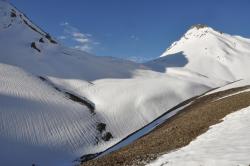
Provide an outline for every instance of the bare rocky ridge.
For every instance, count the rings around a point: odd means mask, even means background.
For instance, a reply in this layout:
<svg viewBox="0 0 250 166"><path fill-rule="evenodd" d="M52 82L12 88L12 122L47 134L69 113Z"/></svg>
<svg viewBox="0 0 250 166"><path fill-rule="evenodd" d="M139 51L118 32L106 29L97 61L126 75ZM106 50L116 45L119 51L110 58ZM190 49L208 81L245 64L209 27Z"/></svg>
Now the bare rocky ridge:
<svg viewBox="0 0 250 166"><path fill-rule="evenodd" d="M98 159L92 160L85 163L81 166L95 166L93 165L103 166L110 165L108 166L127 165L144 165L150 161L154 160L159 156L165 153L176 149L184 146L188 144L198 136L207 131L210 126L220 122L222 118L229 114L242 108L246 107L250 105L250 92L244 92L240 93L220 99L221 97L236 93L244 90L250 88L250 86L245 86L224 91L194 99L193 104L183 109L180 113L169 120L165 123L160 126L152 132L131 144L117 151L105 156Z"/></svg>

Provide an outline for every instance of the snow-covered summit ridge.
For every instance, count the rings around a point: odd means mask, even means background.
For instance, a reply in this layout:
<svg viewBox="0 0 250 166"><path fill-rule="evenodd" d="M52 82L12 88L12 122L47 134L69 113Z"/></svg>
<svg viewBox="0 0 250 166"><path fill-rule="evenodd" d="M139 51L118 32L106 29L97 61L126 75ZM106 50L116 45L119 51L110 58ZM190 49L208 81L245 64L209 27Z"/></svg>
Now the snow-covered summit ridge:
<svg viewBox="0 0 250 166"><path fill-rule="evenodd" d="M183 46L185 44L193 40L197 41L202 40L214 34L215 35L221 35L224 33L215 30L212 28L206 25L202 24L198 24L190 27L187 31L179 40L172 43L171 46L166 49L166 51L159 57L164 57L164 56L173 54L173 53L175 49L178 49L179 45Z"/></svg>
<svg viewBox="0 0 250 166"><path fill-rule="evenodd" d="M206 25L202 24L199 24L191 26L191 28L187 31L183 37L186 39L193 38L202 38L204 35L204 38L207 34L211 33L214 33L219 34L217 33L223 34L223 32L221 32L217 31L210 27Z"/></svg>
<svg viewBox="0 0 250 166"><path fill-rule="evenodd" d="M50 43L57 44L57 43L50 35L50 34L44 31L39 27L33 23L32 22L25 14L21 12L11 4L10 3L6 1L0 0L0 31L2 31L13 26L21 26L23 25L27 27L37 33L41 35L41 37L45 37L44 38L43 40L47 39ZM43 42L45 42L44 40Z"/></svg>
<svg viewBox="0 0 250 166"><path fill-rule="evenodd" d="M127 60L123 60L116 58L95 56L89 53L69 48L57 43L49 34L37 26L22 13L12 5L4 1L0 1L0 47L1 53L0 58L0 62L11 65L17 66L35 75L44 76L50 76L60 78L65 78L85 80L91 81L102 78L128 78L132 77L135 70L143 68L143 66L139 64Z"/></svg>
<svg viewBox="0 0 250 166"><path fill-rule="evenodd" d="M157 59L152 62L147 63L153 69L160 65L165 69L170 67L182 67L207 76L211 78L217 78L229 81L235 81L233 80L248 78L249 76L246 71L250 70L249 63L250 65L250 39L245 38L238 36L233 36L213 29L213 28L203 25L199 24L191 27L179 40L175 42ZM174 64L172 59L178 59L178 64L176 65ZM181 59L183 63L180 66L179 63ZM171 60L171 64L169 67L169 60Z"/></svg>
<svg viewBox="0 0 250 166"><path fill-rule="evenodd" d="M206 25L202 24L192 25L191 27L179 40L172 43L160 57L164 57L164 56L173 54L178 52L185 51L186 51L186 49L194 44L201 46L206 46L205 48L201 47L204 49L209 49L209 46L216 46L221 48L222 49L223 48L219 46L229 47L233 50L234 49L241 49L236 44L241 45L244 47L249 46L248 44L250 43L250 39L245 38L238 36L233 36L214 29ZM247 49L249 53L249 49L247 48ZM188 49L192 49L194 48L190 48Z"/></svg>

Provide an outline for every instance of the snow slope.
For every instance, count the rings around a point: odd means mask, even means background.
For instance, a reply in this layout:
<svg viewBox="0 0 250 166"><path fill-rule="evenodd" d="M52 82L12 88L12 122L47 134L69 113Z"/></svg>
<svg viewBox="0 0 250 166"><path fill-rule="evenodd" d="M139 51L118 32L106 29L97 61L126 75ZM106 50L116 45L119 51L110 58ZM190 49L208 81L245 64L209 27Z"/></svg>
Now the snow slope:
<svg viewBox="0 0 250 166"><path fill-rule="evenodd" d="M186 32L180 40L175 42L162 54L160 58L146 63L146 65L157 71L162 72L168 72L168 67L183 67L192 71L197 72L210 78L214 78L221 79L229 81L234 81L239 79L248 78L250 77L247 71L250 71L250 40L239 36L232 36L228 34L217 31L211 28L204 25L196 25Z"/></svg>
<svg viewBox="0 0 250 166"><path fill-rule="evenodd" d="M78 88L78 92L83 92L84 96L85 96L96 104L96 111L101 114L104 119L106 119L107 124L111 124L110 129L118 138L124 136L125 133L132 133L136 129L138 129L150 122L162 114L169 109L173 107L179 103L191 97L199 94L206 91L212 87L217 85L213 84L202 84L201 82L205 80L201 80L200 82L185 78L178 78L170 76L165 77L149 78L140 78L121 80L100 80L94 82L95 86L92 86L86 89L80 90Z"/></svg>
<svg viewBox="0 0 250 166"><path fill-rule="evenodd" d="M34 24L22 13L6 2L0 0L0 72L1 76L0 83L0 96L1 100L0 111L1 116L0 129L0 145L4 147L0 149L0 165L16 165L21 163L28 165L35 163L42 165L71 165L73 160L87 154L103 151L137 130L148 124L174 106L187 99L216 87L224 85L227 81L215 79L209 75L210 71L204 68L190 69L181 64L176 67L176 58L171 59L172 68L168 68L168 72L159 71L155 66L161 65L161 62L155 61L153 66L140 64L110 57L98 57L85 52L65 47L55 41L50 35ZM235 79L219 65L214 68L219 73L228 76L228 80ZM84 100L83 104L79 104L79 100ZM243 76L242 71L237 78ZM247 39L244 45L248 45ZM203 58L198 59L203 62Z"/></svg>
<svg viewBox="0 0 250 166"><path fill-rule="evenodd" d="M96 129L97 117L90 113L87 107L76 103L74 101L70 100L63 94L59 92L49 85L32 75L19 68L3 64L0 63L0 131L1 129L0 140L1 147L0 154L0 165L31 165L34 163L38 165L55 165L70 164L75 157L87 152L89 146L94 146L95 142L95 137L98 137L98 132Z"/></svg>
<svg viewBox="0 0 250 166"><path fill-rule="evenodd" d="M249 155L250 153L250 143L249 139L250 135L249 129L250 125L250 107L240 110L225 117L222 122L213 126L204 134L200 136L195 140L185 147L173 152L171 152L162 156L158 159L150 164L148 166L156 166L181 165L179 166L186 165L198 166L202 165L206 166L213 165L229 166L238 165L249 165L250 161Z"/></svg>
<svg viewBox="0 0 250 166"><path fill-rule="evenodd" d="M6 2L0 1L0 49L1 97L0 111L2 120L0 126L2 131L0 135L1 145L7 147L0 150L1 157L0 164L16 165L16 162L29 165L34 162L43 165L58 165L72 161L86 154L102 151L113 145L150 122L178 103L224 83L210 80L205 77L187 72L184 74L168 75L148 70L140 64L108 57L97 57L84 52L67 48L59 44L45 32L35 25L22 13ZM64 92L69 92L87 100L94 105L94 116L87 107L83 106L66 96ZM102 129L97 130L97 123L103 123ZM105 141L104 137L108 132L112 135ZM14 156L15 160L9 157Z"/></svg>
<svg viewBox="0 0 250 166"><path fill-rule="evenodd" d="M88 108L72 101L66 98L64 94L59 92L48 84L34 76L18 68L8 65L0 64L0 75L1 79L0 84L0 108L1 119L0 123L1 131L0 138L2 147L0 151L1 157L0 163L12 165L20 164L27 165L34 163L42 165L69 165L75 159L85 154L94 153L104 150L122 139L131 133L139 129L156 118L167 110L184 100L188 98L210 89L210 87L188 80L178 80L173 77L144 79L140 78L123 80L102 80L94 82L95 86L91 86L83 89L78 89L78 94L82 94L96 104L96 115L91 114ZM106 130L111 132L114 138L107 142L103 141L96 145L96 137L101 136L96 129L97 122L104 122L107 126ZM14 159L7 156L14 156L15 160ZM180 87L176 91L176 86Z"/></svg>
<svg viewBox="0 0 250 166"><path fill-rule="evenodd" d="M1 52L0 61L4 63L18 66L37 75L42 75L61 78L66 78L86 80L93 80L103 78L122 78L131 77L134 70L140 68L140 65L134 63L129 61L121 60L110 57L98 57L85 52L68 48L59 44L48 36L48 34L35 25L22 13L12 6L5 2L0 1L0 48ZM30 46L33 42L35 46L41 52Z"/></svg>

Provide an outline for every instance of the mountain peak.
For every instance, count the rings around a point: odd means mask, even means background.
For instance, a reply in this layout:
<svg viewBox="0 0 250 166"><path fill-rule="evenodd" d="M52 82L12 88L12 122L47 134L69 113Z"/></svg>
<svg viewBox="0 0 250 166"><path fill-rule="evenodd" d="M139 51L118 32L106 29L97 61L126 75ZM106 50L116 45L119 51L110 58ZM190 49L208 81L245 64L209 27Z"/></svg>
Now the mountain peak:
<svg viewBox="0 0 250 166"><path fill-rule="evenodd" d="M247 67L247 62L249 65L249 47L250 43L249 40L242 37L237 36L233 36L229 34L223 33L205 25L198 24L198 25L193 26L179 39L181 40L176 41L162 54L157 62L160 61L161 65L160 67L166 69L165 65L169 67L176 66L174 67L184 66L189 69L193 71L197 71L211 78L215 77L226 80L230 80L239 79L247 77L245 73L238 70L244 62ZM184 62L180 65L175 62L180 62L180 61ZM173 62L174 65L168 65ZM207 68L212 69L207 71ZM217 72L221 70L221 73Z"/></svg>
<svg viewBox="0 0 250 166"><path fill-rule="evenodd" d="M196 28L197 30L205 28L210 28L205 24L196 24L192 26L191 27L190 29Z"/></svg>
<svg viewBox="0 0 250 166"><path fill-rule="evenodd" d="M205 44L209 40L214 40L214 38L218 38L215 36L219 36L223 35L223 32L218 31L204 24L198 24L191 26L185 34L177 41L176 41L169 47L167 49L161 56L162 57L171 54L176 53L176 50L180 50L178 52L184 51L182 49L188 45L193 43L197 43L196 44L201 42Z"/></svg>
<svg viewBox="0 0 250 166"><path fill-rule="evenodd" d="M184 34L182 38L185 38L186 39L194 37L195 38L200 38L206 35L207 33L212 32L217 32L217 31L210 27L204 24L197 24L192 26L191 26L189 30Z"/></svg>
<svg viewBox="0 0 250 166"><path fill-rule="evenodd" d="M48 33L43 30L38 26L31 21L25 14L20 11L13 5L6 0L0 0L0 31L3 30L7 31L8 30L13 31L13 28L15 28L19 27L20 30L21 28L23 33L26 30L28 30L36 33L40 38L44 38L48 40L50 43L57 44L57 43Z"/></svg>
<svg viewBox="0 0 250 166"><path fill-rule="evenodd" d="M187 38L188 36L190 37L192 36L200 38L200 37L204 36L208 33L216 33L223 34L223 32L219 31L216 30L212 28L205 24L196 24L192 26L191 26L187 32L183 35L183 38Z"/></svg>

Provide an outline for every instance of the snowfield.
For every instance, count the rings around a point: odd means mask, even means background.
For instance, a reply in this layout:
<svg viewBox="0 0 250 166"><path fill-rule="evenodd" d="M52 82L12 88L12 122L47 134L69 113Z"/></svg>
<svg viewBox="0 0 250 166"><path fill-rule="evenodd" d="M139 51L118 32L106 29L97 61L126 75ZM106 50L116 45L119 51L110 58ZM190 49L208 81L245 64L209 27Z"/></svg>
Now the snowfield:
<svg viewBox="0 0 250 166"><path fill-rule="evenodd" d="M89 111L85 106L76 103L68 99L63 95L39 79L29 74L18 68L7 65L0 64L0 128L1 132L0 137L1 148L0 153L0 165L30 165L34 163L40 165L62 165L63 162L70 164L75 157L87 152L88 147L94 144L95 138L97 135L97 131L95 128L95 124L99 121Z"/></svg>
<svg viewBox="0 0 250 166"><path fill-rule="evenodd" d="M231 166L240 165L245 166L250 164L250 160L249 156L250 152L250 130L249 132L250 124L250 107L243 109L236 112L228 115L224 118L222 122L211 127L208 131L197 138L188 145L176 151L171 152L162 156L158 159L147 166L171 166L169 165L181 166L185 165L200 166L200 165L207 166L219 165L224 166Z"/></svg>
<svg viewBox="0 0 250 166"><path fill-rule="evenodd" d="M93 86L86 86L82 89L77 89L78 95L83 95L96 104L95 115L92 115L88 108L72 101L68 99L61 93L35 76L25 72L21 69L8 65L1 64L0 73L1 78L0 85L1 120L0 124L1 128L1 133L0 138L4 143L4 147L0 152L5 157L1 159L0 163L5 164L15 165L17 161L25 165L33 163L44 165L53 165L70 164L74 160L85 154L96 153L104 150L118 142L130 134L146 125L169 109L181 102L191 97L206 91L215 85L204 85L200 83L185 79L181 80L173 77L153 78L146 79L138 78L123 80L105 80L95 81ZM107 124L106 130L111 132L114 138L107 142L102 141L96 144L96 139L99 135L96 129L96 123L101 122ZM16 160L7 157L11 155L16 156ZM9 152L5 149L12 149ZM136 140L136 136L131 140Z"/></svg>
<svg viewBox="0 0 250 166"><path fill-rule="evenodd" d="M98 57L82 51L71 49L61 45L47 33L33 23L20 11L8 3L0 0L0 120L0 146L0 165L29 165L33 164L50 166L59 165L70 165L75 164L74 160L81 160L81 156L102 152L114 145L151 122L179 103L197 95L235 80L248 77L250 57L250 40L217 32L207 27L199 29L195 27L188 31L184 38L175 44L161 57L147 63L142 64L110 57ZM140 137L156 126L150 126L149 130L143 130ZM174 115L173 113L165 117L164 121ZM132 137L130 141L134 141L137 137Z"/></svg>

